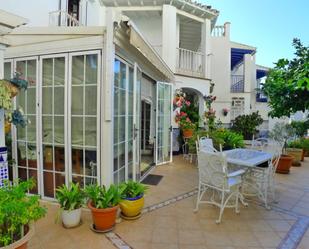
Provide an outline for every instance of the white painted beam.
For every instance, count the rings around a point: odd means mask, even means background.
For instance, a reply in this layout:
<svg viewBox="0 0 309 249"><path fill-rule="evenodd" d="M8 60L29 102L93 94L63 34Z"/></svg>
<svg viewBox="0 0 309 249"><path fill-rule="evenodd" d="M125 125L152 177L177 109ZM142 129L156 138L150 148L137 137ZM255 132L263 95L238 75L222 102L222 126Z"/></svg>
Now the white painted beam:
<svg viewBox="0 0 309 249"><path fill-rule="evenodd" d="M126 12L130 11L134 12L135 10L135 12L140 11L162 11L162 6L118 6L120 7L115 7L116 10L121 11L128 11Z"/></svg>
<svg viewBox="0 0 309 249"><path fill-rule="evenodd" d="M177 9L177 14L184 16L199 22L204 23L204 20L206 19L202 18L201 18L189 13L182 10Z"/></svg>

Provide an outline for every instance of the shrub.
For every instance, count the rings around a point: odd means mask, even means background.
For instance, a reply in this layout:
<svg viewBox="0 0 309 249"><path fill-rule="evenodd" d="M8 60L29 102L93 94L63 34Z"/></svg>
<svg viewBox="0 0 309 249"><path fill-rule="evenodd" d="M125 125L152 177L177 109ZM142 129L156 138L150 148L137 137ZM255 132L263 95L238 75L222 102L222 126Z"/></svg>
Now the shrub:
<svg viewBox="0 0 309 249"><path fill-rule="evenodd" d="M27 191L31 189L35 186L35 182L32 180L28 180L30 181L20 182L15 181L12 185L10 182L6 182L4 187L0 188L0 246L6 246L20 239L24 236L25 225L29 225L30 222L35 221L44 216L46 212L46 209L40 206L39 200L39 196L35 195L30 196L26 195Z"/></svg>
<svg viewBox="0 0 309 249"><path fill-rule="evenodd" d="M307 131L309 128L309 119L305 121L293 121L292 120L291 125L295 130L295 132L297 136L302 137L306 135Z"/></svg>
<svg viewBox="0 0 309 249"><path fill-rule="evenodd" d="M217 143L221 144L224 150L236 148L243 148L244 146L244 139L242 135L238 133L231 131L227 129L218 129L210 133L210 137L213 139L214 145L214 146L218 146ZM223 141L223 143L220 142Z"/></svg>
<svg viewBox="0 0 309 249"><path fill-rule="evenodd" d="M234 121L232 125L232 130L243 135L245 139L252 139L252 136L258 131L256 128L263 123L263 119L261 117L258 113L258 111L256 112L254 112L248 115L241 115L237 117Z"/></svg>

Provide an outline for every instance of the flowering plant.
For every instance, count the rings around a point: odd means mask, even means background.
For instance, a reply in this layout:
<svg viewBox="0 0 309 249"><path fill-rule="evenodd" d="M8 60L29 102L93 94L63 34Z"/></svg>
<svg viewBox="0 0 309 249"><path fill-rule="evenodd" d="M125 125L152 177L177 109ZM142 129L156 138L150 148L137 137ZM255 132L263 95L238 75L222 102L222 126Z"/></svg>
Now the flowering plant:
<svg viewBox="0 0 309 249"><path fill-rule="evenodd" d="M205 104L208 109L212 108L211 107L211 104L216 100L216 96L208 95L206 97L206 95L202 98L204 98Z"/></svg>
<svg viewBox="0 0 309 249"><path fill-rule="evenodd" d="M188 118L184 118L186 119L182 119L179 121L179 125L182 130L191 130L196 128L196 124L195 124Z"/></svg>
<svg viewBox="0 0 309 249"><path fill-rule="evenodd" d="M229 110L228 108L223 108L222 111L223 115L226 116L228 114Z"/></svg>
<svg viewBox="0 0 309 249"><path fill-rule="evenodd" d="M182 90L181 89L177 89L175 92L175 96L173 100L174 110L177 108L182 108L184 106L190 106L191 102L185 99L186 98L186 94L182 92Z"/></svg>

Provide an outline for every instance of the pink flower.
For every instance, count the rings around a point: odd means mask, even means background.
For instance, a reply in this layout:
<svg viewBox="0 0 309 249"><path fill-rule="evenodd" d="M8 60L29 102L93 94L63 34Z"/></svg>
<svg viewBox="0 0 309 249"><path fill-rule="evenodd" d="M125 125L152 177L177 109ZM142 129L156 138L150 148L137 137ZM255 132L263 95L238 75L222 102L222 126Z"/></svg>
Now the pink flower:
<svg viewBox="0 0 309 249"><path fill-rule="evenodd" d="M185 101L185 104L188 106L190 106L191 102L190 104L190 101Z"/></svg>

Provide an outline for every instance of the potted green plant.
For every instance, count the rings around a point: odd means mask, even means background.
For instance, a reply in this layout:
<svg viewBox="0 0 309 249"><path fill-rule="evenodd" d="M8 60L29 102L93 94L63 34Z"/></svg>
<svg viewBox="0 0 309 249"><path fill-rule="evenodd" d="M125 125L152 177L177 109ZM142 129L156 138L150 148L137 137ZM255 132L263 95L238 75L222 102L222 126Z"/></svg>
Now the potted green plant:
<svg viewBox="0 0 309 249"><path fill-rule="evenodd" d="M179 121L179 125L182 131L184 139L185 138L191 138L193 136L195 128L196 128L196 124L195 124L188 118L184 118L186 119L182 119Z"/></svg>
<svg viewBox="0 0 309 249"><path fill-rule="evenodd" d="M304 157L308 157L309 155L309 141L308 137L306 140L306 138L302 138L301 140L300 138L300 141L302 148L304 151Z"/></svg>
<svg viewBox="0 0 309 249"><path fill-rule="evenodd" d="M146 186L138 182L134 181L129 181L123 183L119 186L121 194L120 209L121 207L121 216L126 219L136 219L140 217L141 215L141 211L144 205L144 195L147 188Z"/></svg>
<svg viewBox="0 0 309 249"><path fill-rule="evenodd" d="M303 161L303 155L304 149L303 151L302 146L300 140L296 140L292 141L287 144L287 148L286 150L287 154L293 156L294 158L292 162L292 165L295 166L301 166L300 160L301 161Z"/></svg>
<svg viewBox="0 0 309 249"><path fill-rule="evenodd" d="M56 198L60 204L61 210L62 223L65 228L70 228L78 226L81 222L81 208L84 202L85 197L84 193L80 188L79 183L70 183L70 186L68 187L65 185L59 186L56 190Z"/></svg>
<svg viewBox="0 0 309 249"><path fill-rule="evenodd" d="M118 187L119 186L111 185L108 188L104 186L94 185L90 185L86 187L85 192L89 199L88 204L88 208L92 211L93 225L93 230L100 232L106 232L112 230L115 224L117 212L119 205L118 205L121 199L121 193Z"/></svg>
<svg viewBox="0 0 309 249"><path fill-rule="evenodd" d="M274 126L272 130L269 135L270 137L271 138L278 142L282 148L282 153L280 157L278 165L276 171L277 173L288 174L290 171L294 157L291 156L286 154L285 149L286 151L287 143L288 139L289 139L294 136L295 132L292 126L288 124L277 122Z"/></svg>
<svg viewBox="0 0 309 249"><path fill-rule="evenodd" d="M27 248L27 243L31 238L34 233L32 223L37 220L43 217L46 213L46 209L40 206L39 200L39 196L35 195L27 195L26 193L35 186L35 182L32 180L21 182L16 181L12 183L6 181L4 187L0 188L0 247L9 246L9 248L22 249Z"/></svg>

